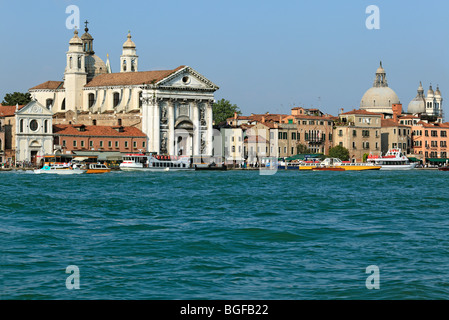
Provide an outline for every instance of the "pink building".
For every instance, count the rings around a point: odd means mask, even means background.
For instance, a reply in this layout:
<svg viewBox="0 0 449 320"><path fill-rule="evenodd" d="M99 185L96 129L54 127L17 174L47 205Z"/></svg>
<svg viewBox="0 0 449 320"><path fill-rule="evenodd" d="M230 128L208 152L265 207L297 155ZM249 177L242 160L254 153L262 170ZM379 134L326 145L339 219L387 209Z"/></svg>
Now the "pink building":
<svg viewBox="0 0 449 320"><path fill-rule="evenodd" d="M448 135L449 131L449 123L426 123L421 121L416 124L412 125L412 142L413 153L421 158L424 163L431 164L445 163L448 159L448 153L449 139Z"/></svg>

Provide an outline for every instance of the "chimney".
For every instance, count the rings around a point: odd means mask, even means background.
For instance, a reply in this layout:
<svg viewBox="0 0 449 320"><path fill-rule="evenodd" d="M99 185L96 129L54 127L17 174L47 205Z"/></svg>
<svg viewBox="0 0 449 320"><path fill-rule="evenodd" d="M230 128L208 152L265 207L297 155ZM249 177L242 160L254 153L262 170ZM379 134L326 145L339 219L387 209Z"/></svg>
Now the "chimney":
<svg viewBox="0 0 449 320"><path fill-rule="evenodd" d="M402 113L402 104L394 104L392 105L393 117L393 121L398 122L398 118Z"/></svg>
<svg viewBox="0 0 449 320"><path fill-rule="evenodd" d="M262 116L262 118L261 122L264 123L265 123L265 116Z"/></svg>

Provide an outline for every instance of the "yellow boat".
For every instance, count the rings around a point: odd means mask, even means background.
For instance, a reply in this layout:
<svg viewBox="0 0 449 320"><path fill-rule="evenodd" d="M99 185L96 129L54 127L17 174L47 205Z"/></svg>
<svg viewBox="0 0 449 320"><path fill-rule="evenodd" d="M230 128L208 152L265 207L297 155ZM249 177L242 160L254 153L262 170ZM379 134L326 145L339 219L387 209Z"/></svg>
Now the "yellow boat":
<svg viewBox="0 0 449 320"><path fill-rule="evenodd" d="M106 165L97 163L95 164L89 164L88 168L86 172L88 174L92 174L109 173L111 170L111 168L108 168Z"/></svg>
<svg viewBox="0 0 449 320"><path fill-rule="evenodd" d="M299 170L316 170L320 168L325 168L342 169L345 171L356 171L375 170L379 170L382 168L379 166L377 166L371 163L349 163L344 162L337 158L328 158L320 163L299 163ZM343 171L341 170L334 170L337 171Z"/></svg>

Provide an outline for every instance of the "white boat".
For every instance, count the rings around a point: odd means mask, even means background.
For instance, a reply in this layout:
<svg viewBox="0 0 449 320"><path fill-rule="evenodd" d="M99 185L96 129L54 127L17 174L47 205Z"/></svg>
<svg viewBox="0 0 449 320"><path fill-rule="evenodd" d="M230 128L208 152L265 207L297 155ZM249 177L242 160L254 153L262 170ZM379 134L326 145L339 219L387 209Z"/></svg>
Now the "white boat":
<svg viewBox="0 0 449 320"><path fill-rule="evenodd" d="M66 175L81 174L86 172L86 170L78 168L79 167L73 167L66 165L60 165L55 164L51 165L46 165L40 169L33 170L35 174L55 174Z"/></svg>
<svg viewBox="0 0 449 320"><path fill-rule="evenodd" d="M128 154L123 157L123 161L120 165L120 169L123 171L183 171L194 170L190 162L190 157L186 156L176 157L164 156L160 156L140 154Z"/></svg>
<svg viewBox="0 0 449 320"><path fill-rule="evenodd" d="M410 170L416 167L417 163L411 162L410 161L405 154L402 153L401 149L390 149L385 155L381 156L376 156L369 154L367 161L369 163L373 163L381 167L381 170Z"/></svg>

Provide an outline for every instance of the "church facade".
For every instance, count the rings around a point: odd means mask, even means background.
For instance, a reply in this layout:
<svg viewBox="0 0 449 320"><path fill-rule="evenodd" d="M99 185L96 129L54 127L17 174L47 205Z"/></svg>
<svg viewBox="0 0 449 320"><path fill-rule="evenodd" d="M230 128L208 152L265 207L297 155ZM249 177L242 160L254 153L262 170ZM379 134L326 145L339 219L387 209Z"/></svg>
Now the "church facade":
<svg viewBox="0 0 449 320"><path fill-rule="evenodd" d="M16 161L23 162L29 162L33 164L41 163L40 162L45 154L51 154L53 150L52 114L50 110L38 102L34 100L19 110L17 105L15 116L16 125L15 128L15 143Z"/></svg>
<svg viewBox="0 0 449 320"><path fill-rule="evenodd" d="M214 101L214 93L219 87L189 66L180 66L172 70L138 71L138 57L135 43L131 39L129 33L120 58L120 72L112 74L109 59L105 63L93 52L93 38L88 32L87 23L85 33L79 38L77 29L69 43L69 48L66 54L66 65L63 81L48 81L29 89L32 97L53 112L53 120L54 124L119 125L137 127L147 135L149 152L167 155L211 156L213 152L212 144L213 134L213 122L212 105Z"/></svg>

